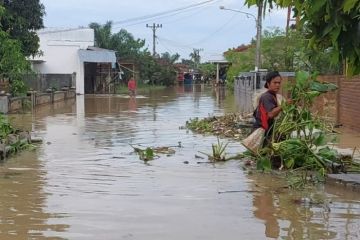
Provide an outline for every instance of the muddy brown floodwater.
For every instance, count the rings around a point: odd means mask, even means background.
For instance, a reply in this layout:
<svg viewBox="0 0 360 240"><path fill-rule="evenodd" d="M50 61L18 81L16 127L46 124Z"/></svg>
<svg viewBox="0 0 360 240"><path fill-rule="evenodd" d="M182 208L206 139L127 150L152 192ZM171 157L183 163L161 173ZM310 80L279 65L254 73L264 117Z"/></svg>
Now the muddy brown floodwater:
<svg viewBox="0 0 360 240"><path fill-rule="evenodd" d="M124 96L78 96L78 99L38 108L32 113L9 116L11 123L33 131L44 141L35 151L25 151L2 163L0 167L0 239L77 239L81 240L98 239L180 240L241 239L360 239L360 199L358 194L324 186L301 192L283 189L284 183L268 175L246 175L239 160L216 164L197 163L207 161L195 157L199 151L210 152L211 146L217 139L213 136L202 136L181 128L189 118L217 115L238 110L233 96L226 93L224 89L214 89L199 85L172 88L140 95L135 99ZM175 154L168 156L164 154L152 161L144 164L134 152L129 143L145 147L176 146L181 142L182 148L174 147ZM222 140L230 142L227 152L231 155L243 150L238 141Z"/></svg>

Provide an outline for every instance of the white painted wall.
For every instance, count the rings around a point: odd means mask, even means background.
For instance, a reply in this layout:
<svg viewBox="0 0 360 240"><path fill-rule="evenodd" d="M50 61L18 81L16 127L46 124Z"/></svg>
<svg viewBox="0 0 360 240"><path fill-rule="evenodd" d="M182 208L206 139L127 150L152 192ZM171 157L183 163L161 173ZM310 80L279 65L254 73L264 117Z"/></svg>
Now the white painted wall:
<svg viewBox="0 0 360 240"><path fill-rule="evenodd" d="M86 49L90 46L94 46L94 30L89 28L73 29L55 29L47 28L37 32L40 39L40 49L43 53L43 56L34 57L33 70L36 72L46 74L71 74L76 73L76 92L80 94L84 94L84 64L79 60L78 49Z"/></svg>

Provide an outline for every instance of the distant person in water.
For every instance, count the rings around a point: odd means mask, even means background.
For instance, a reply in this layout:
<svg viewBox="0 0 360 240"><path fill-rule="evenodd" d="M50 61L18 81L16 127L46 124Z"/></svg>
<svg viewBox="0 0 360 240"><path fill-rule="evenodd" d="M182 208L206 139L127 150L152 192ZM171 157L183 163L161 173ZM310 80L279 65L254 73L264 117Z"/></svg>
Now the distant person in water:
<svg viewBox="0 0 360 240"><path fill-rule="evenodd" d="M136 89L137 85L136 87L136 82L134 78L132 78L128 81L128 85L129 95L131 96L135 96L136 94Z"/></svg>

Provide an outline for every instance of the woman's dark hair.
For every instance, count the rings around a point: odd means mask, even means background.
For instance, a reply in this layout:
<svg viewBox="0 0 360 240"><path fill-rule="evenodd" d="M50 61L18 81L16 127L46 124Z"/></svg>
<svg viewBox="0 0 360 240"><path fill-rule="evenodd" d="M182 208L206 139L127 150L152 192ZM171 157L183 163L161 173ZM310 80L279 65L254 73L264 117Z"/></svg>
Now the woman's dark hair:
<svg viewBox="0 0 360 240"><path fill-rule="evenodd" d="M270 73L269 71L265 77L265 80L266 82L264 86L266 88L268 88L268 84L272 81L271 80L277 77L281 77L281 76L278 71L271 71Z"/></svg>

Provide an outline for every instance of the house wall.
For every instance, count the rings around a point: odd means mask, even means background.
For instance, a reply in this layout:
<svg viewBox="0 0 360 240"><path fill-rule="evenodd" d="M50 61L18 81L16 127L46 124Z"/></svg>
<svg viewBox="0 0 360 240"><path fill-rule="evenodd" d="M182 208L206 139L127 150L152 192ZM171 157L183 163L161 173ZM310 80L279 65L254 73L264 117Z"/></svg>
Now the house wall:
<svg viewBox="0 0 360 240"><path fill-rule="evenodd" d="M33 69L36 72L44 74L76 74L76 92L80 94L84 94L84 75L83 64L79 58L78 51L81 49L86 49L90 46L94 46L94 29L84 28L82 29L70 29L66 30L62 29L44 29L38 32L38 35L40 39L40 49L44 55L34 58Z"/></svg>

